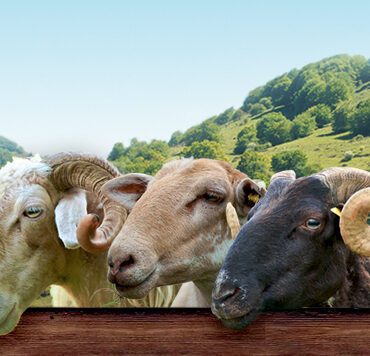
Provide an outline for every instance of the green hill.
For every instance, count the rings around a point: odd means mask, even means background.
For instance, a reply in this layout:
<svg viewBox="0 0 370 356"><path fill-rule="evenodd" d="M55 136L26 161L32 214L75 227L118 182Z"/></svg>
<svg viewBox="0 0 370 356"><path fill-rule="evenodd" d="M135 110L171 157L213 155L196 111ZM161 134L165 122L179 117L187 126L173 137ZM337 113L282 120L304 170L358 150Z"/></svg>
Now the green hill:
<svg viewBox="0 0 370 356"><path fill-rule="evenodd" d="M370 170L370 60L360 56L339 55L306 65L300 69L294 69L251 91L239 109L229 108L222 113L214 116L183 132L175 131L168 143L163 141L141 142L134 139L129 147L124 148L122 144L116 144L110 156L111 160L124 172L135 171L153 174L166 161L173 157L186 156L226 159L248 173L249 168L246 160L253 158L250 152L255 152L255 156L266 163L266 176L279 168L295 168L294 164L289 162L282 152L301 151L296 153L294 159L301 155L300 164L306 167L300 170L305 173L330 166L352 166ZM270 160L279 153L279 163ZM281 164L285 159L285 166Z"/></svg>
<svg viewBox="0 0 370 356"><path fill-rule="evenodd" d="M11 161L13 156L20 156L22 157L27 155L27 154L24 150L24 149L14 142L2 136L0 136L0 167L1 167L7 163L5 162Z"/></svg>
<svg viewBox="0 0 370 356"><path fill-rule="evenodd" d="M358 140L354 139L350 132L346 132L338 134L333 134L331 125L321 129L317 129L312 135L272 147L264 151L270 158L275 154L284 151L301 150L307 155L309 164L313 165L317 165L323 168L338 166L352 166L370 171L370 137L366 137ZM240 158L240 155L232 155L231 152L236 140L236 135L235 133L237 125L230 125L231 130L229 132L226 128L222 133L225 138L224 143L225 150L229 153L229 160L236 165ZM352 152L355 156L348 162L344 162L343 159L346 152Z"/></svg>

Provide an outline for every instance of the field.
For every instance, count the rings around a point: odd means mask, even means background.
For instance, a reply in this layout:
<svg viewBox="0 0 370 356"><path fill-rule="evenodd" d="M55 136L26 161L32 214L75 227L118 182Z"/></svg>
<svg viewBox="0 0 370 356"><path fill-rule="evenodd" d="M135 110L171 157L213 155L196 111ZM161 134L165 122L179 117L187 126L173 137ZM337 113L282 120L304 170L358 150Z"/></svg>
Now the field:
<svg viewBox="0 0 370 356"><path fill-rule="evenodd" d="M349 132L338 134L333 134L330 125L321 129L317 129L313 134L307 137L299 139L269 148L264 152L270 157L279 152L298 149L302 151L307 155L309 164L314 164L324 168L335 166L350 166L370 170L370 137L358 139L351 136ZM223 128L221 132L223 140L222 141L223 146L228 155L230 161L236 164L239 159L239 155L232 155L232 151L236 141L236 136L243 126L238 123L231 123ZM343 161L344 154L349 151L353 153L353 158L347 162Z"/></svg>
<svg viewBox="0 0 370 356"><path fill-rule="evenodd" d="M272 147L264 152L271 157L278 152L298 149L304 152L308 158L308 164L313 165L317 165L323 168L338 166L351 166L367 170L370 170L370 137L354 137L350 132L346 132L338 134L333 134L331 124L323 128L315 130L313 134L307 137L299 139ZM231 122L221 126L221 143L229 161L237 166L240 156L233 154L233 150L236 144L236 139L238 134L245 124L239 120L235 122ZM355 94L355 101L358 102L365 99L370 98L370 90L366 87ZM345 152L352 152L353 158L347 162L343 160ZM173 155L177 155L180 151L179 147L175 147L171 150Z"/></svg>

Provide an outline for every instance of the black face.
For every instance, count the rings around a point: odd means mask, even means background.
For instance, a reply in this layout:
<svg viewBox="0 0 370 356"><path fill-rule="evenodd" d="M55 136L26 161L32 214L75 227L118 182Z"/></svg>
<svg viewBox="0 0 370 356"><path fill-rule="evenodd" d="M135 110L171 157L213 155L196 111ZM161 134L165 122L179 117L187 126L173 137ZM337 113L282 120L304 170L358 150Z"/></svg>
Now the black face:
<svg viewBox="0 0 370 356"><path fill-rule="evenodd" d="M261 310L291 308L316 305L329 299L342 284L345 272L346 249L341 239L339 231L339 218L331 212L331 191L318 177L306 177L294 181L284 178L278 179L271 184L265 197L250 212L247 223L242 228L230 250L221 269L214 288L212 310L223 322L226 326L240 328L252 321Z"/></svg>

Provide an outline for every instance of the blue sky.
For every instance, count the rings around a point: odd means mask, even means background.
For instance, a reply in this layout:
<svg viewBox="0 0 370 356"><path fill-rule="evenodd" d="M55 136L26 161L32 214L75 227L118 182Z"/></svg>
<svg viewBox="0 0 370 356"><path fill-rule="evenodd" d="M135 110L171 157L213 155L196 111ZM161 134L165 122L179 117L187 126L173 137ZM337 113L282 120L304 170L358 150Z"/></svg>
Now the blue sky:
<svg viewBox="0 0 370 356"><path fill-rule="evenodd" d="M45 154L68 150L88 152L106 156L115 141L123 141L126 145L132 137L148 140L154 138L169 139L172 132L178 129L183 130L231 106L239 107L250 90L291 69L333 55L342 53L361 54L370 58L370 1L315 0L305 1L238 1L234 0L140 1L36 1L0 0L0 134L16 141L29 151Z"/></svg>

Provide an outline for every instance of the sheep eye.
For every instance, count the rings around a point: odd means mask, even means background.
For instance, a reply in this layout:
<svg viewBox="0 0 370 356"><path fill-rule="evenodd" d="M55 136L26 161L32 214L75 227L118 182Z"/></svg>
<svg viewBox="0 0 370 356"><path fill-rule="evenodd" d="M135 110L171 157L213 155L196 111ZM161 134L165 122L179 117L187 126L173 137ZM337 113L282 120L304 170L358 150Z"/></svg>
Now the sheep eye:
<svg viewBox="0 0 370 356"><path fill-rule="evenodd" d="M43 212L44 211L40 208L36 207L29 207L24 211L23 215L29 218L34 219L40 216Z"/></svg>
<svg viewBox="0 0 370 356"><path fill-rule="evenodd" d="M370 214L369 212L367 219L367 223L370 227Z"/></svg>
<svg viewBox="0 0 370 356"><path fill-rule="evenodd" d="M306 224L306 227L312 230L316 230L321 226L321 222L320 221L316 219L311 218L307 220L305 226Z"/></svg>
<svg viewBox="0 0 370 356"><path fill-rule="evenodd" d="M207 202L210 203L219 204L223 202L224 198L224 197L220 195L213 192L207 192L203 195L203 199Z"/></svg>

